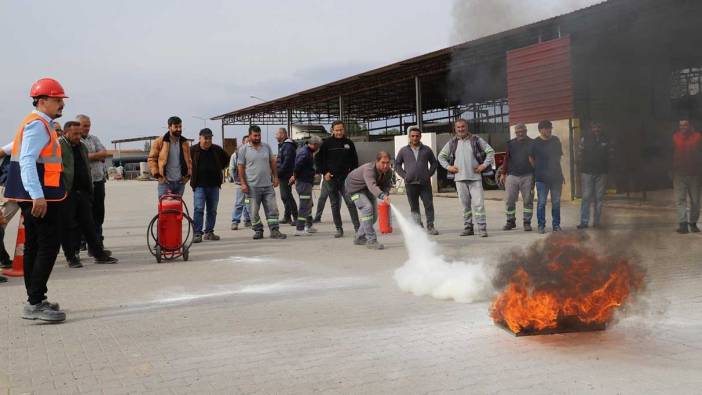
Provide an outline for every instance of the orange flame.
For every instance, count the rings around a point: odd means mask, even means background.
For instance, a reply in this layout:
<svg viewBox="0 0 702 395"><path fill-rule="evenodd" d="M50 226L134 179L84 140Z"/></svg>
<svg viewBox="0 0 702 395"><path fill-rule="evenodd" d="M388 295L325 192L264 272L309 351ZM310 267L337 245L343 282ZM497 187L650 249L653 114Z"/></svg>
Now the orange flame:
<svg viewBox="0 0 702 395"><path fill-rule="evenodd" d="M535 281L534 276L530 276L526 268L531 267L526 262L516 265L503 292L495 300L491 309L491 316L496 323L504 324L513 332L532 331L536 332L548 329L557 329L566 323L580 325L605 324L611 320L616 309L626 302L632 292L638 290L643 283L643 274L624 258L600 257L577 241L574 237L559 237L547 238L544 249L547 262L537 263L542 272L539 276L539 281ZM527 262L529 257L519 257Z"/></svg>

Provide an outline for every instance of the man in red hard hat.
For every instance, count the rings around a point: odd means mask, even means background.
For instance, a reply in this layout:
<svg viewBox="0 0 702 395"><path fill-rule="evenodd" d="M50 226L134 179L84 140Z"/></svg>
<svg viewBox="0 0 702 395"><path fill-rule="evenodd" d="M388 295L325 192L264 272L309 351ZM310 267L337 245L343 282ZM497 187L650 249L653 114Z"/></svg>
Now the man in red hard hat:
<svg viewBox="0 0 702 395"><path fill-rule="evenodd" d="M59 304L49 302L46 296L47 284L59 250L61 229L60 222L61 202L67 197L62 176L62 161L61 146L55 133L55 119L61 117L66 96L63 88L58 81L44 77L33 84L30 91L35 109L21 123L14 138L5 191L5 196L8 200L17 201L24 217L26 239L24 249L24 279L29 301L24 307L22 317L26 319L54 322L64 321L66 316L59 308Z"/></svg>

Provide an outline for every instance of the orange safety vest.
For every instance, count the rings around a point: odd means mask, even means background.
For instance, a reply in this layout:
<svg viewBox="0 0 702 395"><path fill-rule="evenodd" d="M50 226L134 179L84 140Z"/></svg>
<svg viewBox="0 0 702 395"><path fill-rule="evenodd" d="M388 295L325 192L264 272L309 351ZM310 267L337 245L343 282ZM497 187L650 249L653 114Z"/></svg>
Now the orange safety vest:
<svg viewBox="0 0 702 395"><path fill-rule="evenodd" d="M10 161L5 189L5 196L8 200L19 201L29 201L33 200L22 184L19 159L21 151L25 127L29 124L38 120L44 125L49 136L49 143L42 148L36 162L38 177L44 193L44 198L48 201L61 201L65 199L66 193L62 177L62 161L61 146L54 131L43 117L35 113L30 113L22 122L18 129L14 139L12 153Z"/></svg>

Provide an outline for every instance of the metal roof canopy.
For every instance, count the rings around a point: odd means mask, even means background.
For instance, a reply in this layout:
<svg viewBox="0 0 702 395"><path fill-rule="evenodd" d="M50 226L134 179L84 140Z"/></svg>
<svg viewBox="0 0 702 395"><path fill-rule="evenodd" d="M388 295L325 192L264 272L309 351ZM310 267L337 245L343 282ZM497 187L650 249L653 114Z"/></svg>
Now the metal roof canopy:
<svg viewBox="0 0 702 395"><path fill-rule="evenodd" d="M506 52L574 33L588 35L616 34L621 18L634 12L640 16L643 10L654 12L656 8L666 7L655 0L610 0L580 10L419 56L270 101L216 116L211 120L222 120L222 125L280 125L298 123L330 123L338 118L369 122L408 116L422 123L423 115L506 98Z"/></svg>

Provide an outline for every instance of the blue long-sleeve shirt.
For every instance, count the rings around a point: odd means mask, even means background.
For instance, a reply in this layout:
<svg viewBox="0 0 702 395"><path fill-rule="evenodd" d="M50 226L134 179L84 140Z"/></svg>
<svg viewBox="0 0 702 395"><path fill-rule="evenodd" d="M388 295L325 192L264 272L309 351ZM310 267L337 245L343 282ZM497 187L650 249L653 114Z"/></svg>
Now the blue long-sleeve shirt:
<svg viewBox="0 0 702 395"><path fill-rule="evenodd" d="M41 151L49 142L50 138L44 125L41 121L37 120L25 125L19 161L21 170L21 178L24 188L29 194L32 199L37 199L44 198L43 190L38 175L36 163ZM39 115L49 123L52 131L54 127L54 122L50 117L42 112L34 110L33 112Z"/></svg>

